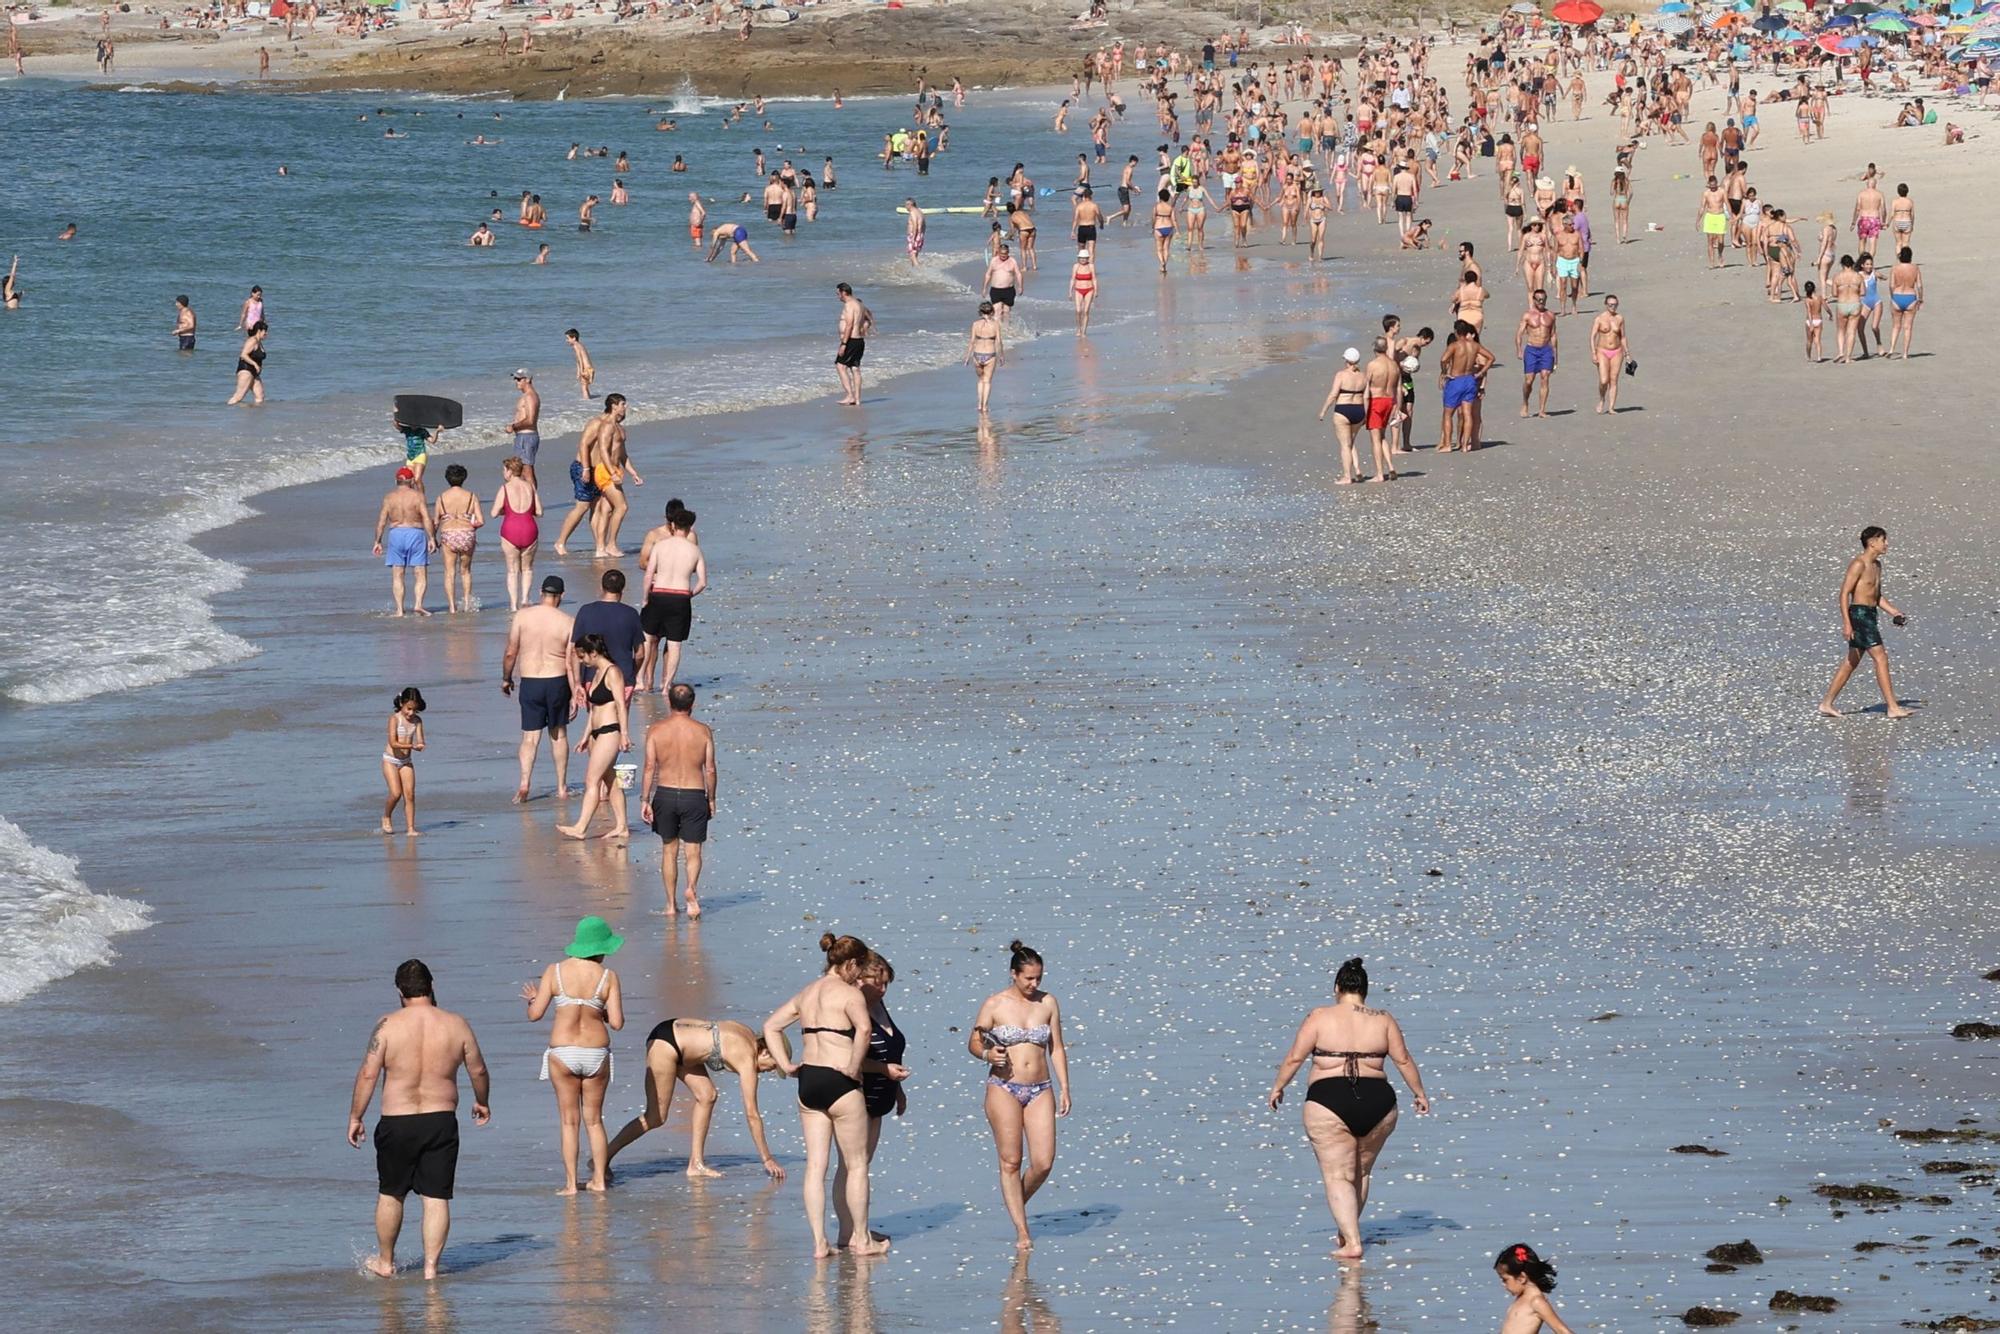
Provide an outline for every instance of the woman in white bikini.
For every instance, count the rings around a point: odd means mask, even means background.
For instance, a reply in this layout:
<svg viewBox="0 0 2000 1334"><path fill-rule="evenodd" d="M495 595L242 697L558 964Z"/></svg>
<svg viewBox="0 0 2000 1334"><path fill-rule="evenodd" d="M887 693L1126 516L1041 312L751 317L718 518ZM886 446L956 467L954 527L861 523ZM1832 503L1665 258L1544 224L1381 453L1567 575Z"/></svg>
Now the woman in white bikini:
<svg viewBox="0 0 2000 1334"><path fill-rule="evenodd" d="M589 1135L592 1173L585 1189L603 1192L610 1157L601 1112L612 1073L609 1031L623 1028L624 1014L618 977L602 961L624 944L601 916L582 917L562 960L547 967L538 982L524 983L521 992L530 1022L537 1022L553 1007L555 1011L549 1046L542 1055L541 1078L552 1083L561 1122L560 1154L566 1182L558 1194L568 1196L578 1193L579 1126Z"/></svg>

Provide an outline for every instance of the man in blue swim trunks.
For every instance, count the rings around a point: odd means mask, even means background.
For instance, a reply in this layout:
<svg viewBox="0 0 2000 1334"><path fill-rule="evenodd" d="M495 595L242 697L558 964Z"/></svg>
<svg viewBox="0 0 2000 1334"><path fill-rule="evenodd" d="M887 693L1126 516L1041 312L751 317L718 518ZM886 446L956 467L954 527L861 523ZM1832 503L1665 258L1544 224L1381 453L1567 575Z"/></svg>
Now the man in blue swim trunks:
<svg viewBox="0 0 2000 1334"><path fill-rule="evenodd" d="M535 466L540 444L538 431L540 400L538 392L533 385L531 372L524 367L515 371L512 377L519 396L513 419L507 428L513 439L515 454L523 460L530 484L539 485Z"/></svg>
<svg viewBox="0 0 2000 1334"><path fill-rule="evenodd" d="M1480 426L1479 402L1485 374L1498 358L1480 343L1477 328L1463 320L1454 322L1454 338L1440 359L1443 409L1450 419L1447 431L1458 436L1460 450L1470 452L1478 447ZM1451 434L1446 434L1446 449L1450 446Z"/></svg>
<svg viewBox="0 0 2000 1334"><path fill-rule="evenodd" d="M550 575L542 582L540 603L515 612L503 655L501 693L517 697L520 709L519 782L513 801L517 804L528 800L532 772L542 736L547 734L555 769L557 795L567 795L567 726L581 702L579 684L570 677L573 619L559 608L566 586L561 576Z"/></svg>
<svg viewBox="0 0 2000 1334"><path fill-rule="evenodd" d="M429 616L423 604L427 588L428 555L438 547L429 509L417 488L417 473L407 466L397 470L395 487L383 500L378 516L373 549L389 569L396 617L405 615L405 568L414 569L414 615Z"/></svg>
<svg viewBox="0 0 2000 1334"><path fill-rule="evenodd" d="M1547 292L1538 288L1532 295L1530 309L1524 313L1516 334L1516 352L1521 361L1523 373L1521 417L1528 417L1531 394L1538 380L1540 389L1540 408L1534 415L1546 418L1549 383L1556 365L1557 347L1556 316L1547 309Z"/></svg>
<svg viewBox="0 0 2000 1334"><path fill-rule="evenodd" d="M748 256L751 262L760 262L748 241L748 231L743 225L730 222L720 222L713 227L713 243L707 256L707 262L712 263L726 244L731 247L730 261L732 265L737 262L739 253Z"/></svg>

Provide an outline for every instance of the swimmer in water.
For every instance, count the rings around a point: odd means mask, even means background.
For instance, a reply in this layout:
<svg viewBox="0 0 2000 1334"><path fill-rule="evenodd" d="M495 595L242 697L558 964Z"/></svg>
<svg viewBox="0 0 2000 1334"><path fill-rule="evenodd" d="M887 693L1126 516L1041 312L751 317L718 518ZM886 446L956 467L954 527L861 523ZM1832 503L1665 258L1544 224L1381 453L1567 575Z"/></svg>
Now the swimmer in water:
<svg viewBox="0 0 2000 1334"><path fill-rule="evenodd" d="M748 231L743 225L724 221L713 229L713 242L706 261L713 262L725 244L732 246L730 262L736 264L739 252L749 258L751 262L759 262L747 239Z"/></svg>

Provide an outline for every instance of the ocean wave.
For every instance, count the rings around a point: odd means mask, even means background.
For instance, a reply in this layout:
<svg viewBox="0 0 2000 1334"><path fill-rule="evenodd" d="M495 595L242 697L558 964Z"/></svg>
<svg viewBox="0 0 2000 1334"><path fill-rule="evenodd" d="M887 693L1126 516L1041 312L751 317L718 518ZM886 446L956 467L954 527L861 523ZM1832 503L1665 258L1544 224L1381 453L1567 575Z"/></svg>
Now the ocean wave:
<svg viewBox="0 0 2000 1334"><path fill-rule="evenodd" d="M75 859L35 844L20 827L0 816L0 1003L15 1003L52 982L88 967L103 965L115 957L111 937L148 926L149 908L134 901L93 892L80 877Z"/></svg>

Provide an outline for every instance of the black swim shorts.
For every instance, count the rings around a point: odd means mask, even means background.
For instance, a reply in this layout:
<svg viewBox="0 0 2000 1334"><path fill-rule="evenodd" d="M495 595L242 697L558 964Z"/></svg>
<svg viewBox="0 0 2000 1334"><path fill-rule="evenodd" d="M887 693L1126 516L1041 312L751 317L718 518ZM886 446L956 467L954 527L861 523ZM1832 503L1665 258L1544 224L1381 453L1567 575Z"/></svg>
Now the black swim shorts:
<svg viewBox="0 0 2000 1334"><path fill-rule="evenodd" d="M649 637L678 643L687 641L691 628L691 594L654 591L650 592L641 610L641 624L643 632Z"/></svg>
<svg viewBox="0 0 2000 1334"><path fill-rule="evenodd" d="M445 1200L453 1198L459 1142L456 1114L452 1110L426 1113L380 1116L374 1132L379 1192L400 1200L413 1190L422 1197Z"/></svg>
<svg viewBox="0 0 2000 1334"><path fill-rule="evenodd" d="M861 365L865 350L865 340L858 338L849 338L844 340L836 356L836 365L851 368L857 368Z"/></svg>
<svg viewBox="0 0 2000 1334"><path fill-rule="evenodd" d="M522 732L538 732L567 726L571 713L572 692L566 676L543 678L522 678L517 685Z"/></svg>
<svg viewBox="0 0 2000 1334"><path fill-rule="evenodd" d="M678 841L697 845L705 843L710 814L709 800L705 791L698 789L655 787L652 797L652 829L662 840L670 842Z"/></svg>

